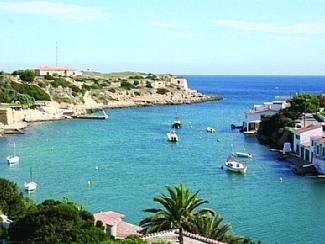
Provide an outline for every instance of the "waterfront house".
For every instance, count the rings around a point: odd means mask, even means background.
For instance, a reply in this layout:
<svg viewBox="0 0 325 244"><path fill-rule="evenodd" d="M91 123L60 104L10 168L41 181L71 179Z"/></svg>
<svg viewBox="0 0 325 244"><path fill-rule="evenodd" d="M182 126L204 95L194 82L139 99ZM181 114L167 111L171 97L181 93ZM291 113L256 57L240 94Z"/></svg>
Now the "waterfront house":
<svg viewBox="0 0 325 244"><path fill-rule="evenodd" d="M312 162L314 165L317 171L321 174L325 174L325 137L324 132L322 136L314 137L311 140L311 145L313 150L312 154L313 154Z"/></svg>
<svg viewBox="0 0 325 244"><path fill-rule="evenodd" d="M104 232L108 235L118 239L123 239L130 235L138 235L142 228L133 224L128 223L124 221L125 216L123 214L111 211L106 212L95 213L94 215L95 221L96 224L100 220L103 224L104 228Z"/></svg>
<svg viewBox="0 0 325 244"><path fill-rule="evenodd" d="M261 105L255 105L247 112L245 112L245 120L243 123L244 133L247 134L254 134L258 131L259 125L263 118L267 116L271 116L277 113L282 109L289 107L290 105L291 104L286 101L291 97L280 96L276 96L273 102L265 102Z"/></svg>
<svg viewBox="0 0 325 244"><path fill-rule="evenodd" d="M293 145L293 149L297 157L299 157L311 163L312 163L313 157L312 142L312 138L318 138L323 136L323 128L322 124L318 123L316 124L312 124L307 127L301 128L295 128L294 135Z"/></svg>
<svg viewBox="0 0 325 244"><path fill-rule="evenodd" d="M82 75L82 72L81 72L69 67L51 66L42 66L34 69L36 75L40 76L51 75L72 76Z"/></svg>

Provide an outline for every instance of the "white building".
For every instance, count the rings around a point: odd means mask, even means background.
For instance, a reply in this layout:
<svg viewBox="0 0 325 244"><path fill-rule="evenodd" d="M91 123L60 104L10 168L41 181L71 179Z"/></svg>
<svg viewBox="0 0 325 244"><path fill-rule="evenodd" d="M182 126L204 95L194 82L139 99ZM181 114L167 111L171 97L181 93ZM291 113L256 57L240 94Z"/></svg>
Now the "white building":
<svg viewBox="0 0 325 244"><path fill-rule="evenodd" d="M313 154L312 162L314 165L317 171L321 174L325 174L325 137L324 135L320 137L316 137L312 138L312 139L311 145L313 149L312 156Z"/></svg>
<svg viewBox="0 0 325 244"><path fill-rule="evenodd" d="M263 118L267 116L271 116L277 113L282 109L289 107L290 105L291 104L286 101L290 98L288 97L284 97L276 96L274 101L270 102L265 102L261 105L254 105L252 109L251 109L247 112L245 112L245 120L243 124L244 132L248 134L252 134L256 133L259 127L259 125Z"/></svg>
<svg viewBox="0 0 325 244"><path fill-rule="evenodd" d="M36 75L40 76L51 75L72 76L82 75L82 72L81 72L69 67L50 66L42 66L34 69Z"/></svg>
<svg viewBox="0 0 325 244"><path fill-rule="evenodd" d="M312 138L318 138L323 136L323 131L322 124L313 124L309 126L304 128L296 128L294 133L293 148L293 149L297 156L311 163L312 163L313 159L313 153Z"/></svg>

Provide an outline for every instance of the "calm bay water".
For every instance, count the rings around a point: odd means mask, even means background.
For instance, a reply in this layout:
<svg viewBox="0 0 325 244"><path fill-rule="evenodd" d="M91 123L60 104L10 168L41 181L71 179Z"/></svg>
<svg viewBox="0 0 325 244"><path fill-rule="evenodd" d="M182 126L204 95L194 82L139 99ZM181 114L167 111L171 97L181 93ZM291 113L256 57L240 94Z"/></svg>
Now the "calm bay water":
<svg viewBox="0 0 325 244"><path fill-rule="evenodd" d="M325 181L295 176L287 162L277 160L277 155L258 143L254 137L247 137L229 128L232 123L240 124L244 118L244 113L250 106L271 100L277 95L289 95L298 92L310 92L318 94L325 89L325 77L257 76L187 76L191 87L206 93L225 95L225 101L178 106L162 106L107 110L111 118L107 121L83 120L69 120L35 124L28 128L25 134L0 138L0 176L15 181L20 187L29 177L29 167L33 168L33 176L39 187L36 192L29 194L30 198L38 202L48 198L61 199L65 196L80 203L92 212L110 210L119 211L126 214L128 220L135 223L145 216L142 210L153 206L152 197L164 191L163 186L176 184L181 182L194 189L200 189L202 197L209 200L207 207L213 208L222 214L226 222L232 223L234 232L269 243L318 243L325 239ZM246 176L231 174L219 169L231 150L231 143L238 150L252 152L254 156L248 163L248 172ZM178 133L180 140L177 144L169 144L165 138L176 112L183 122L183 126ZM13 141L22 160L18 166L9 167L4 159L12 150ZM209 126L216 128L217 132L210 135L204 131ZM86 186L89 179L92 183L91 187Z"/></svg>

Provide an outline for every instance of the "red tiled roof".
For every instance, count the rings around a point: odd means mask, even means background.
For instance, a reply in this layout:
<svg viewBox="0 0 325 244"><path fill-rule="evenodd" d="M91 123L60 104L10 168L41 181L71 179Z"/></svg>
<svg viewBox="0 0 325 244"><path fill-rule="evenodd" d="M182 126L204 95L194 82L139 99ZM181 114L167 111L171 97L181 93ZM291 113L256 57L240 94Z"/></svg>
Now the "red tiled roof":
<svg viewBox="0 0 325 244"><path fill-rule="evenodd" d="M110 211L106 212L102 212L94 214L95 221L102 221L104 225L109 225L111 226L116 225L117 234L116 237L120 238L124 238L130 235L136 235L140 233L141 227L125 222L123 219L125 216L122 214L116 212Z"/></svg>
<svg viewBox="0 0 325 244"><path fill-rule="evenodd" d="M74 71L76 70L70 67L56 66L41 66L37 68L35 68L35 70L48 71Z"/></svg>
<svg viewBox="0 0 325 244"><path fill-rule="evenodd" d="M95 221L101 220L104 224L113 225L117 224L117 223L122 221L125 216L122 214L116 212L110 211L108 211L106 212L95 213L94 215Z"/></svg>
<svg viewBox="0 0 325 244"><path fill-rule="evenodd" d="M301 133L302 133L312 130L317 129L322 127L322 124L315 124L317 125L312 125L304 128L300 128L296 129L296 132Z"/></svg>

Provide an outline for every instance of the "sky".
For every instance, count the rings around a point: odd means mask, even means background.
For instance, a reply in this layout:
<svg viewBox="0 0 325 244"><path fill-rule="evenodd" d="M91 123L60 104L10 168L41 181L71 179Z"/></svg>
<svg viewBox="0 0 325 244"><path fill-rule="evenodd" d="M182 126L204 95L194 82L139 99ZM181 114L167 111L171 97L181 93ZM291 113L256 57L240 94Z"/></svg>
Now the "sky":
<svg viewBox="0 0 325 244"><path fill-rule="evenodd" d="M0 70L10 71L48 65L56 65L56 43L58 43L58 64L75 68L79 70L88 70L104 72L131 71L158 73L226 75L325 75L325 0L96 0L32 1L0 0Z"/></svg>

